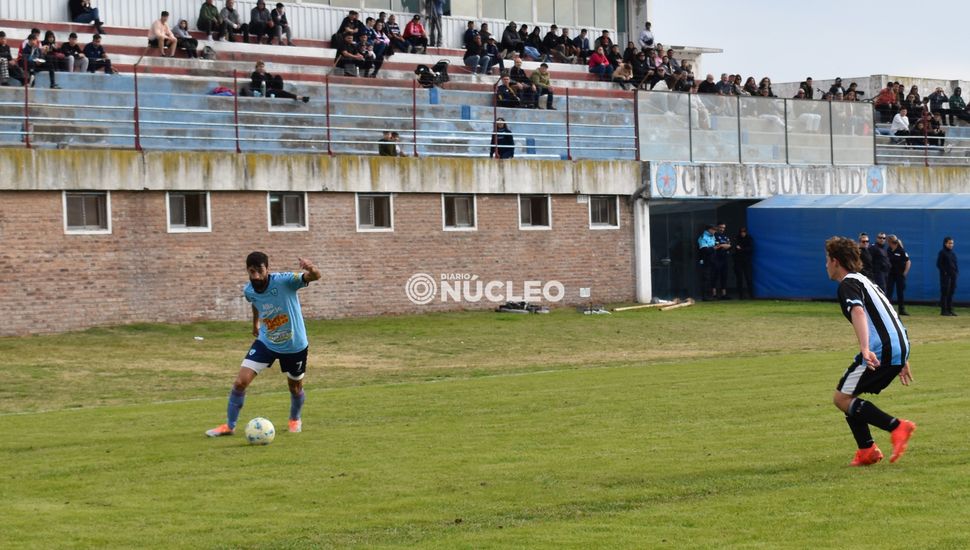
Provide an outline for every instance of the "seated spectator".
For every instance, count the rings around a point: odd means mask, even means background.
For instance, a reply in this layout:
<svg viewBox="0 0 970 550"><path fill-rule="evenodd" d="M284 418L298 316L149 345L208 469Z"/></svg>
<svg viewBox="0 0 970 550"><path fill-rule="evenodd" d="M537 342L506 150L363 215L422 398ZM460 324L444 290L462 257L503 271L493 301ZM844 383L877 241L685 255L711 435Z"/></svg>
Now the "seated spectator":
<svg viewBox="0 0 970 550"><path fill-rule="evenodd" d="M768 92L767 97L776 97L773 92L771 88L771 80L767 77L763 77L759 83L759 90L762 88L766 88Z"/></svg>
<svg viewBox="0 0 970 550"><path fill-rule="evenodd" d="M510 76L506 74L501 77L500 82L496 90L496 98L497 106L502 107L521 107L521 99L515 92L511 85Z"/></svg>
<svg viewBox="0 0 970 550"><path fill-rule="evenodd" d="M856 82L852 82L849 86L845 91L845 95L848 96L849 93L852 92L854 93L857 99L855 100L860 100L864 92L858 91L858 85Z"/></svg>
<svg viewBox="0 0 970 550"><path fill-rule="evenodd" d="M380 156L390 156L394 157L398 156L398 149L392 136L392 132L388 130L385 130L379 143L379 147L378 151Z"/></svg>
<svg viewBox="0 0 970 550"><path fill-rule="evenodd" d="M718 90L717 83L715 82L713 74L707 74L706 79L698 84L698 93L705 94L717 94Z"/></svg>
<svg viewBox="0 0 970 550"><path fill-rule="evenodd" d="M753 76L751 76L746 79L744 86L742 88L744 95L755 96L759 96L758 87Z"/></svg>
<svg viewBox="0 0 970 550"><path fill-rule="evenodd" d="M614 44L610 48L606 53L608 59L615 72L622 62L622 53L618 45Z"/></svg>
<svg viewBox="0 0 970 550"><path fill-rule="evenodd" d="M812 77L807 77L806 80L801 83L800 88L805 91L805 99L813 99L815 90L813 81Z"/></svg>
<svg viewBox="0 0 970 550"><path fill-rule="evenodd" d="M73 72L76 70L82 73L87 71L88 65L88 60L83 53L78 41L77 33L71 32L67 41L62 44L60 50L64 57L68 72Z"/></svg>
<svg viewBox="0 0 970 550"><path fill-rule="evenodd" d="M543 49L540 27L536 25L527 37L523 48L524 54L533 60L541 61L545 61L545 53Z"/></svg>
<svg viewBox="0 0 970 550"><path fill-rule="evenodd" d="M257 5L250 11L249 33L256 38L256 44L262 44L262 36L265 36L268 44L272 42L274 24L273 23L270 10L266 8L264 0L257 0Z"/></svg>
<svg viewBox="0 0 970 550"><path fill-rule="evenodd" d="M177 41L177 49L185 51L187 56L194 59L198 58L198 41L190 33L187 20L181 19L173 31Z"/></svg>
<svg viewBox="0 0 970 550"><path fill-rule="evenodd" d="M908 113L912 114L916 118L920 118L923 113L923 103L913 94L911 93L907 95L906 99L903 103L903 107L907 109Z"/></svg>
<svg viewBox="0 0 970 550"><path fill-rule="evenodd" d="M734 90L733 86L733 82L731 81L733 77L729 77L726 73L722 73L720 79L716 85L716 89L718 94L728 96L733 95Z"/></svg>
<svg viewBox="0 0 970 550"><path fill-rule="evenodd" d="M242 22L240 14L235 8L235 0L226 0L225 6L220 12L220 18L223 20L225 33L229 42L235 42L235 35L242 33L244 44L249 42L249 24Z"/></svg>
<svg viewBox="0 0 970 550"><path fill-rule="evenodd" d="M806 96L806 91L802 88L800 87L796 92L795 96L793 96L793 99L803 99L801 100L807 99Z"/></svg>
<svg viewBox="0 0 970 550"><path fill-rule="evenodd" d="M51 89L57 89L61 88L56 83L54 65L53 63L48 63L44 56L39 37L32 33L28 37L26 46L23 49L21 55L24 60L23 65L32 87L34 84L34 76L37 72L46 70L49 75Z"/></svg>
<svg viewBox="0 0 970 550"><path fill-rule="evenodd" d="M567 27L562 29L561 39L566 56L571 60L570 63L576 63L580 58L580 52L578 47L574 44L573 39L570 35L570 31Z"/></svg>
<svg viewBox="0 0 970 550"><path fill-rule="evenodd" d="M922 98L919 92L919 88L917 85L913 85L907 95L913 95L917 100L921 102Z"/></svg>
<svg viewBox="0 0 970 550"><path fill-rule="evenodd" d="M675 53L673 49L668 49L666 54L670 67L673 71L684 70L679 60L675 58Z"/></svg>
<svg viewBox="0 0 970 550"><path fill-rule="evenodd" d="M174 56L177 45L177 39L168 26L169 11L162 11L159 19L152 23L148 33L148 43L150 48L158 48L161 56L164 57Z"/></svg>
<svg viewBox="0 0 970 550"><path fill-rule="evenodd" d="M944 104L948 103L949 99L942 87L937 87L933 93L928 96L930 111L935 114L942 111Z"/></svg>
<svg viewBox="0 0 970 550"><path fill-rule="evenodd" d="M522 106L533 108L537 107L538 96L536 86L522 67L522 60L520 56L516 55L513 61L513 67L510 69L509 74L512 88L521 99Z"/></svg>
<svg viewBox="0 0 970 550"><path fill-rule="evenodd" d="M13 78L23 84L25 80L23 73L19 66L13 61L11 51L7 42L7 38L4 31L0 31L0 85L5 86L9 86L9 79Z"/></svg>
<svg viewBox="0 0 970 550"><path fill-rule="evenodd" d="M404 33L404 38L413 49L415 53L426 53L428 45L428 38L425 29L421 22L421 16L416 14L409 23L405 26Z"/></svg>
<svg viewBox="0 0 970 550"><path fill-rule="evenodd" d="M266 72L264 61L257 61L255 65L255 69L251 76L251 80L250 89L254 92L258 91L263 97L276 98L284 98L296 100L301 100L305 103L309 101L309 96L298 96L284 89L284 83L282 77L278 75L273 75ZM352 41L352 36L348 36Z"/></svg>
<svg viewBox="0 0 970 550"><path fill-rule="evenodd" d="M875 108L880 114L882 123L886 123L893 119L894 115L897 114L901 106L901 102L897 99L898 88L893 82L881 90L874 101Z"/></svg>
<svg viewBox="0 0 970 550"><path fill-rule="evenodd" d="M929 136L929 127L926 121L921 119L917 121L910 133L910 137L907 141L910 146L919 147L924 147L930 145Z"/></svg>
<svg viewBox="0 0 970 550"><path fill-rule="evenodd" d="M543 48L547 55L551 57L553 61L563 63L572 63L576 59L569 58L566 54L566 50L562 38L557 33L559 28L555 25L552 25L543 40Z"/></svg>
<svg viewBox="0 0 970 550"><path fill-rule="evenodd" d="M578 51L578 58L583 63L587 63L589 57L591 53L590 46L590 42L588 36L588 29L582 29L579 35L573 39L574 46Z"/></svg>
<svg viewBox="0 0 970 550"><path fill-rule="evenodd" d="M620 66L613 74L612 81L620 86L622 89L627 90L632 83L635 87L638 82L634 80L633 70L630 63L623 62Z"/></svg>
<svg viewBox="0 0 970 550"><path fill-rule="evenodd" d="M644 30L641 31L639 38L640 49L647 49L653 47L655 38L653 33L651 29L651 23L646 21Z"/></svg>
<svg viewBox="0 0 970 550"><path fill-rule="evenodd" d="M636 47L633 41L629 41L626 49L624 50L622 58L623 63L628 63L632 65L633 61L641 50Z"/></svg>
<svg viewBox="0 0 970 550"><path fill-rule="evenodd" d="M955 124L954 117L956 117L966 122L970 122L970 112L967 111L967 106L964 99L962 96L962 88L956 87L953 94L949 99L949 107L948 112L951 126Z"/></svg>
<svg viewBox="0 0 970 550"><path fill-rule="evenodd" d="M410 44L401 34L401 30L396 21L396 18L393 14L389 16L386 27L386 31L390 37L392 46L400 51L404 53L409 53L411 48Z"/></svg>
<svg viewBox="0 0 970 550"><path fill-rule="evenodd" d="M373 33L373 50L376 56L375 65L378 61L382 64L384 59L393 55L393 49L391 46L391 40L384 27L384 22L378 20L374 22Z"/></svg>
<svg viewBox="0 0 970 550"><path fill-rule="evenodd" d="M516 23L511 20L503 32L500 45L501 45L501 52L503 56L507 57L517 53L521 55L524 53L524 43L520 38L516 28Z"/></svg>
<svg viewBox="0 0 970 550"><path fill-rule="evenodd" d="M360 48L359 44L355 42L352 34L348 33L343 35L343 41L340 45L336 46L336 52L335 67L343 69L345 75L352 76L366 76L373 64L373 60L364 55Z"/></svg>
<svg viewBox="0 0 970 550"><path fill-rule="evenodd" d="M589 56L588 67L589 72L599 75L603 81L610 81L612 78L613 68L603 51L603 47L597 47L594 53Z"/></svg>
<svg viewBox="0 0 970 550"><path fill-rule="evenodd" d="M904 107L897 112L892 121L890 128L890 134L894 136L910 136L910 123L907 114L908 110ZM893 140L892 143L899 143L899 140Z"/></svg>
<svg viewBox="0 0 970 550"><path fill-rule="evenodd" d="M278 2L275 9L271 11L271 17L273 25L272 29L274 38L275 37L279 45L284 45L283 38L285 36L287 45L291 46L295 46L292 40L292 34L285 11L284 3Z"/></svg>
<svg viewBox="0 0 970 550"><path fill-rule="evenodd" d="M220 14L219 10L214 4L214 0L205 0L201 7L197 23L197 30L207 33L209 39L220 40L225 31L225 26Z"/></svg>
<svg viewBox="0 0 970 550"><path fill-rule="evenodd" d="M499 73L505 71L504 62L497 45L496 40L493 36L489 36L487 41L485 44L485 53L489 55L493 66L497 65L499 69Z"/></svg>
<svg viewBox="0 0 970 550"><path fill-rule="evenodd" d="M840 93L844 96L846 90L842 86L842 78L836 78L832 86L830 86L828 93L834 95Z"/></svg>
<svg viewBox="0 0 970 550"><path fill-rule="evenodd" d="M490 71L493 64L491 57L485 52L485 47L481 42L481 37L477 34L467 46L463 58L465 66L469 68L475 74L486 74Z"/></svg>
<svg viewBox="0 0 970 550"><path fill-rule="evenodd" d="M945 146L945 137L946 133L943 127L942 114L939 112L933 112L932 116L929 120L928 134L929 138L929 145L932 146L942 148Z"/></svg>
<svg viewBox="0 0 970 550"><path fill-rule="evenodd" d="M373 28L367 27L368 32L361 34L356 42L359 51L364 57L365 61L370 61L371 65L370 69L365 69L362 76L367 77L376 78L378 72L383 64L383 55L379 59L374 50L372 38L373 34ZM368 18L368 24L373 25L373 18Z"/></svg>
<svg viewBox="0 0 970 550"><path fill-rule="evenodd" d="M488 23L482 23L479 34L482 38L483 43L487 44L488 38L492 36L489 30Z"/></svg>
<svg viewBox="0 0 970 550"><path fill-rule="evenodd" d="M514 149L515 145L514 136L505 121L502 117L496 119L495 129L492 138L491 157L499 159L510 159L514 157Z"/></svg>
<svg viewBox="0 0 970 550"><path fill-rule="evenodd" d="M548 64L542 63L537 70L532 73L531 80L535 87L537 95L536 102L538 105L538 99L543 95L547 95L546 109L551 110L556 110L553 105L554 99L554 94L551 85L551 79L548 70Z"/></svg>
<svg viewBox="0 0 970 550"><path fill-rule="evenodd" d="M89 24L93 24L97 33L102 35L107 34L103 28L104 22L101 20L98 8L91 6L90 0L69 0L68 4L71 20L73 23Z"/></svg>
<svg viewBox="0 0 970 550"><path fill-rule="evenodd" d="M359 18L359 14L357 11L351 10L347 16L342 21L338 29L338 33L345 33L349 32L353 34L355 41L366 31L366 23L362 23Z"/></svg>
<svg viewBox="0 0 970 550"><path fill-rule="evenodd" d="M93 73L101 69L107 74L115 74L118 72L112 69L110 59L101 44L101 37L98 33L92 36L92 42L88 43L84 49L84 54L89 60L88 72Z"/></svg>
<svg viewBox="0 0 970 550"><path fill-rule="evenodd" d="M653 72L649 66L646 53L643 50L639 51L630 64L632 76L630 79L634 87L635 88L639 88L648 75L652 75Z"/></svg>
<svg viewBox="0 0 970 550"><path fill-rule="evenodd" d="M648 77L644 83L645 86L651 90L656 91L671 91L667 83L667 76L665 67L661 66L660 65L652 76Z"/></svg>
<svg viewBox="0 0 970 550"><path fill-rule="evenodd" d="M479 32L475 27L475 22L470 20L467 24L467 28L463 36L462 47L466 48L468 44L470 44L475 36L479 36Z"/></svg>
<svg viewBox="0 0 970 550"><path fill-rule="evenodd" d="M66 58L62 52L58 49L56 42L56 36L53 31L49 30L45 32L44 39L40 42L40 46L44 60L51 67L58 71L63 71L67 70L67 65Z"/></svg>

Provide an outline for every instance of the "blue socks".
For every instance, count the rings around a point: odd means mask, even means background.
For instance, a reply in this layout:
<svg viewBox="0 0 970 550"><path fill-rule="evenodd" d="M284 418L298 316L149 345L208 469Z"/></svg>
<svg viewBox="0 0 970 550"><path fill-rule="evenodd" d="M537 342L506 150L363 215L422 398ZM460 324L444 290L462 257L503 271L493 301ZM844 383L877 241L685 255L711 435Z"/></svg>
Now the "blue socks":
<svg viewBox="0 0 970 550"><path fill-rule="evenodd" d="M228 402L227 415L227 423L230 429L234 429L237 423L239 417L240 411L243 406L245 398L245 391L239 393L234 387L230 393Z"/></svg>
<svg viewBox="0 0 970 550"><path fill-rule="evenodd" d="M291 393L291 404L289 418L291 420L296 420L301 419L301 413L303 405L305 401L305 393L301 390L299 394L295 395Z"/></svg>

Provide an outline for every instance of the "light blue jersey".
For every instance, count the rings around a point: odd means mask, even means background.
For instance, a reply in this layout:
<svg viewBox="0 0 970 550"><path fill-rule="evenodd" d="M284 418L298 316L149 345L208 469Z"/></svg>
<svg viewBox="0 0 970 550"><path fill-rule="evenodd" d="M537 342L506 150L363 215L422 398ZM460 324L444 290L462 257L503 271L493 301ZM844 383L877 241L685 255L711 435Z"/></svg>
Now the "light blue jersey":
<svg viewBox="0 0 970 550"><path fill-rule="evenodd" d="M307 285L304 281L302 273L288 272L286 273L270 273L267 288L262 292L256 292L250 282L244 289L244 297L258 310L259 320L259 339L266 347L275 352L286 354L299 352L308 347L308 341L297 291Z"/></svg>

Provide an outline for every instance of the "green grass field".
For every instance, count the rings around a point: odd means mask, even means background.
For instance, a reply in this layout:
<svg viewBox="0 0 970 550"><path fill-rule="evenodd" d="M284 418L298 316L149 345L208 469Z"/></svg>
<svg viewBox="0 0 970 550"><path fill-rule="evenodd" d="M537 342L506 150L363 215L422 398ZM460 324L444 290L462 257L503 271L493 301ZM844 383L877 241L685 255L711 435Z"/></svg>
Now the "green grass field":
<svg viewBox="0 0 970 550"><path fill-rule="evenodd" d="M550 548L965 548L970 547L970 446L965 428L970 404L970 316L942 318L930 307L914 307L908 320L915 384L908 389L896 384L872 400L889 412L915 420L920 425L905 458L861 469L847 467L855 446L841 414L830 403L833 387L855 352L851 328L832 303L727 302L663 312L651 310L587 317L565 309L543 317L481 312L313 322L303 434L280 433L269 447L249 447L241 436L212 440L201 434L224 419L227 391L250 340L247 322L132 326L53 336L0 339L0 423L0 548L319 548L323 547ZM284 430L289 401L279 370L260 376L249 391L242 419L266 415ZM873 432L888 456L888 433Z"/></svg>

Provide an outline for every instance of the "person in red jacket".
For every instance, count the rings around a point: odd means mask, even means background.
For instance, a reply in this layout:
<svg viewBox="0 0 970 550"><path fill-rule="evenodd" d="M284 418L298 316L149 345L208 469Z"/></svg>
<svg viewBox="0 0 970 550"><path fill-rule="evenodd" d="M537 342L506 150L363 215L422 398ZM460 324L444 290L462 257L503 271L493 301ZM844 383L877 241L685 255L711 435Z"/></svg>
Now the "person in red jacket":
<svg viewBox="0 0 970 550"><path fill-rule="evenodd" d="M428 45L428 39L424 28L420 20L420 15L414 15L411 21L405 27L404 33L403 37L410 45L414 50L414 53L419 53L417 48L420 48L420 53L426 53Z"/></svg>
<svg viewBox="0 0 970 550"><path fill-rule="evenodd" d="M610 81L612 77L613 67L604 53L603 47L601 46L596 48L595 52L590 55L588 63L589 72L600 75L601 79L606 81Z"/></svg>

